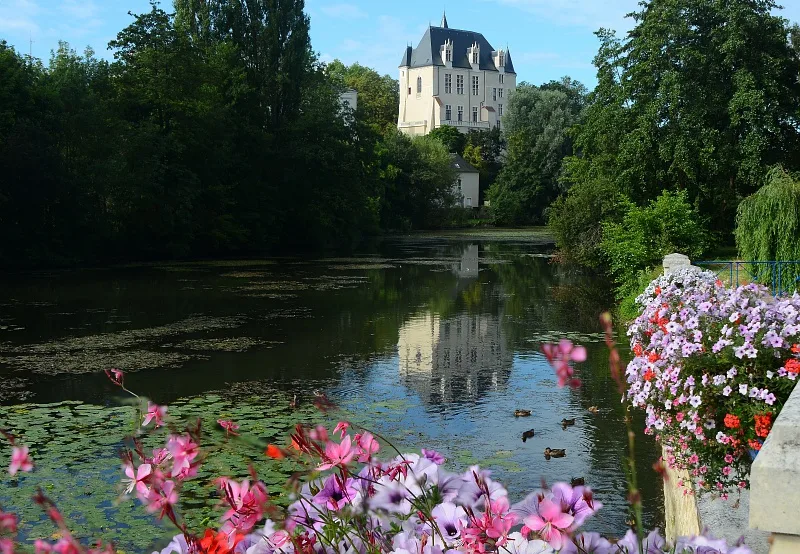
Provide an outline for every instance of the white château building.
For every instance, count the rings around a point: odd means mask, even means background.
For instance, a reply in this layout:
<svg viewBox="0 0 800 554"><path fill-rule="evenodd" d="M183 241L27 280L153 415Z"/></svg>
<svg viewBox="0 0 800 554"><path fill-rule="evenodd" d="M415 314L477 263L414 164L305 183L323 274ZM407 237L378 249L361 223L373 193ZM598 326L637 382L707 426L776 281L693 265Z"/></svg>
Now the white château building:
<svg viewBox="0 0 800 554"><path fill-rule="evenodd" d="M400 100L398 128L408 135L425 135L433 129L445 125L451 125L464 132L474 129L488 129L499 125L505 106L516 85L516 73L508 50L497 50L479 33L450 28L444 15L440 27L429 27L417 48L407 47L400 66Z"/></svg>

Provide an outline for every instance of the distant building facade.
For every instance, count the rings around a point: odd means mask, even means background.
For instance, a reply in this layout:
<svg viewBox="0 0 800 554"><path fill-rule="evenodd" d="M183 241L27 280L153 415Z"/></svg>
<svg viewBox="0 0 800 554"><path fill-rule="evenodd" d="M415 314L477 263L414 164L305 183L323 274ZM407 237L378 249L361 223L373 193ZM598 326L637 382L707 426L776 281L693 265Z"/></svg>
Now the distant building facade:
<svg viewBox="0 0 800 554"><path fill-rule="evenodd" d="M399 68L400 98L398 130L410 135L424 135L443 125L451 125L464 132L474 129L488 129L499 125L509 98L516 86L516 75L509 50L496 50L480 33L449 28L446 16L443 16L440 27L429 27L417 48L407 47Z"/></svg>
<svg viewBox="0 0 800 554"><path fill-rule="evenodd" d="M349 108L356 112L358 101L358 92L353 89L349 89L340 94L339 98L342 108Z"/></svg>
<svg viewBox="0 0 800 554"><path fill-rule="evenodd" d="M456 196L456 201L459 206L466 208L475 208L479 207L479 194L480 186L479 182L480 176L479 171L457 154L451 154L453 168L457 173L457 178L454 184L454 192Z"/></svg>

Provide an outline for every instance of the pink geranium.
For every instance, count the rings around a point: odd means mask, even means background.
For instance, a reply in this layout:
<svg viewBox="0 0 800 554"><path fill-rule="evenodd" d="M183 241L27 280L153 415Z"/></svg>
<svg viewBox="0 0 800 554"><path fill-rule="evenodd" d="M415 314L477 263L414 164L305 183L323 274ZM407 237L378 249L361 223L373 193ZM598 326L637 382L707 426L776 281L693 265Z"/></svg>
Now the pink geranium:
<svg viewBox="0 0 800 554"><path fill-rule="evenodd" d="M173 463L172 476L177 477L182 475L186 476L187 472L191 471L192 463L199 453L199 447L189 435L174 435L169 438L167 448L173 458Z"/></svg>
<svg viewBox="0 0 800 554"><path fill-rule="evenodd" d="M178 494L176 490L174 481L169 480L158 486L153 486L150 490L144 501L148 511L152 513L159 512L158 517L161 520L165 515L169 516L172 512L172 508L178 501Z"/></svg>
<svg viewBox="0 0 800 554"><path fill-rule="evenodd" d="M584 362L587 358L586 348L582 346L576 346L569 340L563 339L557 344L552 344L546 343L542 345L542 350L551 366L555 369L558 380L558 386L561 387L568 385L572 387L576 387L580 386L580 380L573 377L574 371L570 362Z"/></svg>
<svg viewBox="0 0 800 554"><path fill-rule="evenodd" d="M560 550L564 543L567 529L573 524L574 517L563 512L560 507L545 497L539 504L538 513L525 518L524 522L523 533L533 531L537 533L556 550Z"/></svg>
<svg viewBox="0 0 800 554"><path fill-rule="evenodd" d="M320 471L336 466L344 466L351 462L356 455L350 435L343 437L341 444L333 441L328 442L325 447L324 459L324 463L319 466Z"/></svg>
<svg viewBox="0 0 800 554"><path fill-rule="evenodd" d="M373 455L379 451L380 447L378 442L370 432L364 432L366 433L356 435L355 437L358 449L358 456L357 460L362 463L365 463L369 461Z"/></svg>
<svg viewBox="0 0 800 554"><path fill-rule="evenodd" d="M221 530L229 535L234 532L246 534L262 519L267 505L268 496L263 483L257 482L250 486L249 480L244 480L240 483L229 479L223 479L221 483L224 499L230 508L221 518L224 524Z"/></svg>
<svg viewBox="0 0 800 554"><path fill-rule="evenodd" d="M235 432L239 429L239 425L229 420L218 420L218 424L226 431L226 435L239 435Z"/></svg>
<svg viewBox="0 0 800 554"><path fill-rule="evenodd" d="M142 423L142 427L146 427L150 422L155 421L156 429L164 425L164 418L167 412L167 406L160 406L152 402L148 402L148 410Z"/></svg>
<svg viewBox="0 0 800 554"><path fill-rule="evenodd" d="M13 477L18 471L27 472L33 471L33 462L29 454L29 448L25 446L21 447L16 447L12 447L12 455L11 462L9 466L9 474Z"/></svg>

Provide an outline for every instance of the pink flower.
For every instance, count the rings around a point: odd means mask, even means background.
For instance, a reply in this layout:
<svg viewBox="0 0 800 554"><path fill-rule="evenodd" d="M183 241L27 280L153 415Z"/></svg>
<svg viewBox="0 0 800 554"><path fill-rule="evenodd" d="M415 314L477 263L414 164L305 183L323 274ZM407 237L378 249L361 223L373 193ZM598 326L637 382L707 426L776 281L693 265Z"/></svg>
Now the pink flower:
<svg viewBox="0 0 800 554"><path fill-rule="evenodd" d="M191 470L193 460L198 456L198 446L188 434L179 436L175 435L169 437L167 447L174 460L172 472L172 477L176 477Z"/></svg>
<svg viewBox="0 0 800 554"><path fill-rule="evenodd" d="M732 455L731 454L727 454L724 458L724 461L729 464L733 463L734 459Z"/></svg>
<svg viewBox="0 0 800 554"><path fill-rule="evenodd" d="M699 458L697 454L692 454L689 458L688 460L690 464L695 465L699 463Z"/></svg>
<svg viewBox="0 0 800 554"><path fill-rule="evenodd" d="M124 374L122 370L116 369L111 369L109 370L105 370L107 377L116 385L122 387L124 380Z"/></svg>
<svg viewBox="0 0 800 554"><path fill-rule="evenodd" d="M342 440L350 427L350 423L345 421L340 421L334 429L334 433L340 433L340 437ZM325 438L321 440L326 440Z"/></svg>
<svg viewBox="0 0 800 554"><path fill-rule="evenodd" d="M329 440L328 433L327 429L323 425L319 425L314 429L309 430L309 436L314 440L322 441L324 442ZM342 436L345 434L343 432Z"/></svg>
<svg viewBox="0 0 800 554"><path fill-rule="evenodd" d="M325 462L319 466L320 471L339 465L343 466L348 464L355 457L356 452L353 448L352 441L349 435L344 437L340 444L331 441L326 444L324 456Z"/></svg>
<svg viewBox="0 0 800 554"><path fill-rule="evenodd" d="M546 343L542 345L542 349L550 365L555 369L558 380L558 386L562 387L568 384L574 388L580 387L580 380L573 377L574 371L569 362L581 362L585 361L587 356L585 347L579 346L574 346L572 342L568 340L561 340L558 345Z"/></svg>
<svg viewBox="0 0 800 554"><path fill-rule="evenodd" d="M152 402L148 402L148 411L142 423L142 427L146 427L151 421L155 421L156 429L164 425L164 421L163 419L167 412L167 406L160 406Z"/></svg>
<svg viewBox="0 0 800 554"><path fill-rule="evenodd" d="M488 511L488 524L486 528L486 535L491 538L495 539L498 546L502 546L506 542L508 534L517 521L517 516L510 512L510 506L507 497L502 496L496 500L489 502L490 509Z"/></svg>
<svg viewBox="0 0 800 554"><path fill-rule="evenodd" d="M218 424L226 431L226 435L230 435L230 434L239 436L236 432L240 426L232 421L228 420L217 420Z"/></svg>
<svg viewBox="0 0 800 554"><path fill-rule="evenodd" d="M149 481L152 475L152 466L149 464L141 464L137 469L135 475L132 465L126 464L123 468L128 479L123 481L127 483L126 494L130 494L135 488L139 496L147 496L149 492L147 481Z"/></svg>
<svg viewBox="0 0 800 554"><path fill-rule="evenodd" d="M37 539L34 544L35 548L35 554L50 554L53 550L53 545L43 540Z"/></svg>
<svg viewBox="0 0 800 554"><path fill-rule="evenodd" d="M33 462L29 454L29 448L25 446L21 447L15 447L12 448L12 455L11 462L9 466L9 474L13 477L18 471L27 472L33 471Z"/></svg>
<svg viewBox="0 0 800 554"><path fill-rule="evenodd" d="M0 538L0 554L14 554L14 545L13 541L9 538Z"/></svg>
<svg viewBox="0 0 800 554"><path fill-rule="evenodd" d="M722 473L726 476L728 476L732 473L733 469L731 466L726 466L722 469Z"/></svg>
<svg viewBox="0 0 800 554"><path fill-rule="evenodd" d="M167 480L159 487L153 486L145 500L147 511L152 513L159 512L158 518L161 519L166 515L172 514L172 507L178 502L178 494L175 488L175 484L172 480Z"/></svg>
<svg viewBox="0 0 800 554"><path fill-rule="evenodd" d="M525 528L536 532L556 550L560 550L564 543L564 533L573 523L573 516L563 513L559 507L549 499L545 498L539 504L539 513L528 516L524 521L523 533L526 533Z"/></svg>
<svg viewBox="0 0 800 554"><path fill-rule="evenodd" d="M359 451L357 460L362 463L369 462L373 454L377 453L380 448L378 441L374 439L373 434L366 432L363 434L357 434L355 438Z"/></svg>
<svg viewBox="0 0 800 554"><path fill-rule="evenodd" d="M221 518L224 524L221 530L227 534L238 533L247 534L263 517L267 502L267 492L262 483L258 482L251 487L249 481L245 480L240 483L227 479L222 481L222 490L225 496L225 502L231 507Z"/></svg>
<svg viewBox="0 0 800 554"><path fill-rule="evenodd" d="M0 510L0 532L5 532L15 533L17 530L17 519L15 514L10 513L6 513Z"/></svg>

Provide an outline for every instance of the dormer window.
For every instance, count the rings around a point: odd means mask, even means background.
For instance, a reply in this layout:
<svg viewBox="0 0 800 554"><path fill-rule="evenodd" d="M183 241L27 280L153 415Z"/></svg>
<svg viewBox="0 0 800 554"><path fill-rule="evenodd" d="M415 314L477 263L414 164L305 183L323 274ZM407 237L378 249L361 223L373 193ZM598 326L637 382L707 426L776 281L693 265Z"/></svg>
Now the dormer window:
<svg viewBox="0 0 800 554"><path fill-rule="evenodd" d="M450 49L446 48L445 50L446 54L446 61L451 62L452 62L452 52Z"/></svg>
<svg viewBox="0 0 800 554"><path fill-rule="evenodd" d="M449 67L451 66L453 59L453 43L451 39L447 39L441 47L441 59L444 60L446 66Z"/></svg>
<svg viewBox="0 0 800 554"><path fill-rule="evenodd" d="M497 64L501 67L504 67L505 65L505 53L504 51L500 51L499 56L499 64Z"/></svg>
<svg viewBox="0 0 800 554"><path fill-rule="evenodd" d="M477 64L478 62L478 52L473 50L472 57L472 62L473 64Z"/></svg>
<svg viewBox="0 0 800 554"><path fill-rule="evenodd" d="M476 41L467 51L468 59L473 66L479 65L480 59L480 47Z"/></svg>

